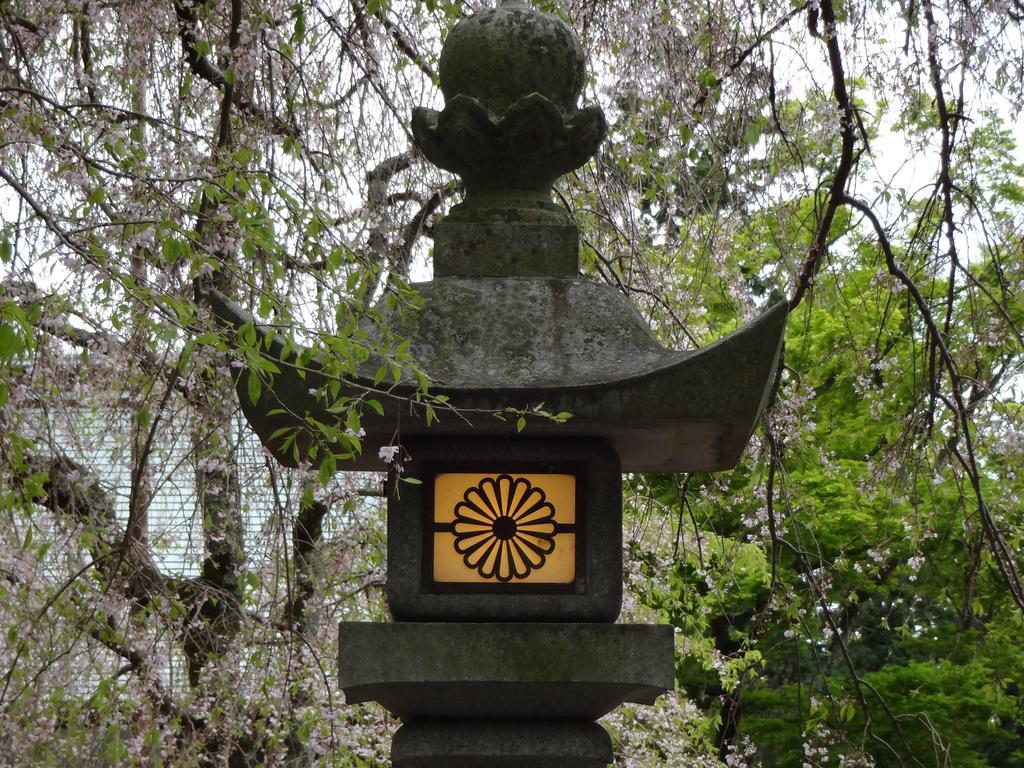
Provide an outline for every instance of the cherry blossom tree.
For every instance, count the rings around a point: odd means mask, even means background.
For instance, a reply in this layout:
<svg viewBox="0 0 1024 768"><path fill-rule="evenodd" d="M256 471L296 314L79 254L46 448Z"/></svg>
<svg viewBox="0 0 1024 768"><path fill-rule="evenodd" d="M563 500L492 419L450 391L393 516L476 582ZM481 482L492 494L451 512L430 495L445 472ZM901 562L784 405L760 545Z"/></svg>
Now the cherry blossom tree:
<svg viewBox="0 0 1024 768"><path fill-rule="evenodd" d="M627 476L627 617L677 625L679 691L651 710L625 708L608 720L622 766L1019 765L1024 748L1021 562L1024 221L1024 48L1021 0L762 3L568 0L537 5L566 17L579 32L591 66L585 99L605 109L611 132L596 160L558 185L558 198L581 224L583 272L626 293L667 344L689 349L711 343L775 301L788 301L792 316L775 397L741 467L729 475ZM0 623L0 753L22 765L386 765L392 721L380 709L344 707L335 684L335 621L385 617L379 477L334 473L360 448L359 420L370 400L349 402L330 462L282 470L246 434L236 403L261 381L235 383L241 364L260 365L255 338L218 329L199 297L208 286L230 295L297 345L312 346L340 380L374 353L391 361L380 390L414 366L400 338L360 332L385 307L416 306L415 280L427 277L433 224L460 195L457 183L414 152L408 126L413 106L437 106L436 61L446 31L485 2L378 0L291 3L274 0L10 0L0 3Z"/></svg>

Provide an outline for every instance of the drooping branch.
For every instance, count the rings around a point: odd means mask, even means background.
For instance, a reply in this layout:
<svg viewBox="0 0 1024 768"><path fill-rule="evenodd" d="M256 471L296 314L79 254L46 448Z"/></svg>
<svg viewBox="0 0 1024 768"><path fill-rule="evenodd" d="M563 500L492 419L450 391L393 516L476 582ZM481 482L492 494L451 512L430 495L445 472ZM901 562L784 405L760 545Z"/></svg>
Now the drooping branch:
<svg viewBox="0 0 1024 768"><path fill-rule="evenodd" d="M808 8L808 2L802 2L791 8L773 25L756 36L747 47L737 53L729 62L722 74L722 79L734 74L750 56L782 29L795 17ZM698 92L697 97L693 103L692 108L693 114L702 114L704 110L711 92L711 88L703 85Z"/></svg>
<svg viewBox="0 0 1024 768"><path fill-rule="evenodd" d="M407 117L394 101L379 81L379 67L372 61L370 67L358 56L350 36L335 14L329 12L318 2L314 2L313 7L337 38L343 50L349 57L354 66L362 72L366 81L374 91L387 109L396 119L403 129L410 143L412 143L411 131L407 126ZM357 20L363 15L357 14Z"/></svg>
<svg viewBox="0 0 1024 768"><path fill-rule="evenodd" d="M236 467L237 450L232 437L233 388L230 378L204 368L200 374L196 395L200 402L197 424L193 427L191 437L194 452L196 487L203 523L204 556L198 578L189 583L185 594L190 610L187 633L183 640L190 684L194 687L199 684L203 668L213 659L223 655L242 625L242 578L244 566L244 532ZM194 226L197 238L206 251L217 255L221 267L212 274L194 278L194 287L197 297L207 287L216 287L230 292L235 255L222 247L220 233L232 224L218 216L222 202L204 188ZM224 90L215 119L212 165L217 168L231 152L235 137L232 131L235 86L234 79L218 71L222 80L216 84ZM242 0L231 0L226 61L229 66L235 61L241 41ZM177 4L183 47L188 48L196 21L194 9Z"/></svg>
<svg viewBox="0 0 1024 768"><path fill-rule="evenodd" d="M223 85L223 98L220 113L217 144L218 148L225 149L231 144L231 109L234 104L234 96L236 88L236 77L229 77ZM230 23L228 46L228 52L229 62L233 65L241 39L240 35L241 17L241 0L231 0Z"/></svg>
<svg viewBox="0 0 1024 768"><path fill-rule="evenodd" d="M456 184L448 184L433 192L415 213L404 228L402 238L395 261L395 268L398 273L407 276L411 267L413 250L417 239L424 231L428 221L435 213L445 199L455 194L457 189Z"/></svg>
<svg viewBox="0 0 1024 768"><path fill-rule="evenodd" d="M196 31L198 23L198 17L194 5L186 0L174 0L174 8L178 21L178 34L186 60L191 71L211 84L219 88L224 86L226 81L223 72L210 60L209 56L199 53L197 46Z"/></svg>
<svg viewBox="0 0 1024 768"><path fill-rule="evenodd" d="M308 605L323 577L323 563L319 548L322 535L322 523L329 510L328 505L321 500L314 500L308 503L303 502L292 528L292 544L294 563L295 581L294 590L285 609L286 623L300 634L304 635L315 628L318 623L317 616Z"/></svg>
<svg viewBox="0 0 1024 768"><path fill-rule="evenodd" d="M944 78L939 61L938 46L938 31L931 0L922 0L927 29L927 57L929 74L938 115L941 143L939 151L940 166L938 180L942 201L941 218L944 226L947 245L946 252L949 264L945 317L942 326L944 337L948 339L952 323L959 262L956 241L956 226L953 199L952 158L954 142L960 115L963 109L962 82L959 102L954 112L950 113L943 86ZM939 340L933 337L931 341L931 357L934 362ZM933 402L936 395L932 392Z"/></svg>
<svg viewBox="0 0 1024 768"><path fill-rule="evenodd" d="M138 122L183 133L198 139L198 135L192 134L186 126L176 125L169 121L150 114L101 101L82 101L62 102L40 91L21 85L0 84L0 93L21 94L29 96L42 104L49 106L73 119L78 119L75 110L89 110L109 117L113 123ZM0 107L6 106L9 102L0 97Z"/></svg>
<svg viewBox="0 0 1024 768"><path fill-rule="evenodd" d="M432 81L437 81L437 75L427 63L423 55L417 50L415 45L404 32L399 25L389 18L386 8L382 3L374 14L375 18L382 24L397 48L428 78ZM362 10L357 9L357 13Z"/></svg>
<svg viewBox="0 0 1024 768"><path fill-rule="evenodd" d="M90 2L84 2L80 16L76 21L77 43L82 69L82 74L86 91L91 101L95 102L97 98L92 57L91 22L89 14Z"/></svg>
<svg viewBox="0 0 1024 768"><path fill-rule="evenodd" d="M946 344L933 314L918 286L899 265L885 229L871 207L856 198L844 195L843 202L861 213L872 225L885 258L888 272L899 281L909 293L933 341L939 360L949 379L952 402L947 403L956 420L960 437L964 443L965 453L952 449L970 482L985 534L998 569L1017 606L1024 612L1024 592L1014 554L1009 548L992 515L981 486L981 475L976 457L969 410L963 398L963 380L957 364Z"/></svg>
<svg viewBox="0 0 1024 768"><path fill-rule="evenodd" d="M878 743L902 765L906 765L902 755L878 733L873 722L868 694L881 708L913 765L923 768L923 764L911 748L904 732L900 717L892 709L881 692L859 673L847 643L842 618L837 620L821 578L822 566L826 565L820 554L809 551L798 537L794 543L779 534L773 504L774 488L768 498L772 543L773 549L784 548L795 560L797 569L804 577L824 621L829 628L831 638L830 651L839 651L838 656L849 676L854 696L864 721L864 733ZM783 457L784 447L772 429L770 417L766 417L764 422L772 465L784 469ZM812 647L811 652L815 660L819 677L825 683L827 696L834 711L838 711L838 705L831 692L827 691L828 675L816 649ZM784 500L787 513L791 518L795 517L792 501L786 494L784 482L780 482L782 492L779 496ZM895 568L896 562L890 561L882 570ZM804 631L809 633L803 618ZM784 471L778 480L784 480Z"/></svg>
<svg viewBox="0 0 1024 768"><path fill-rule="evenodd" d="M226 74L208 55L200 53L197 46L196 29L199 21L195 5L184 0L175 0L174 7L178 23L178 36L189 70L211 85L223 90L222 100L226 100L229 105L254 118L267 124L277 133L283 135L300 135L297 126L289 124L277 115L261 108L250 99L243 98L240 90L235 87L234 78ZM229 50L234 51L240 43L241 0L232 0L231 15L231 31L229 35ZM221 113L220 136L226 137L230 127L228 122L230 113L224 109L222 104Z"/></svg>
<svg viewBox="0 0 1024 768"><path fill-rule="evenodd" d="M380 162L366 174L367 188L367 203L370 208L378 207L386 201L388 188L395 175L411 167L416 157L415 151L411 149L398 155L392 156Z"/></svg>
<svg viewBox="0 0 1024 768"><path fill-rule="evenodd" d="M184 728L193 733L199 730L200 724L187 710L178 705L166 690L162 682L152 670L154 660L147 654L127 642L120 634L112 617L107 616L102 621L98 618L94 620L88 631L89 636L115 654L125 660L126 664L125 670L144 676L147 683L142 688L150 698L154 700L157 708L164 716L176 719Z"/></svg>
<svg viewBox="0 0 1024 768"><path fill-rule="evenodd" d="M825 26L824 33L832 80L834 98L841 115L839 119L841 147L840 156L834 171L824 210L819 220L817 229L797 280L797 287L789 302L791 312L798 306L809 289L827 253L831 228L837 212L842 204L845 192L855 161L856 136L855 132L856 116L846 84L846 75L839 40L835 12L832 0L820 0L820 13Z"/></svg>

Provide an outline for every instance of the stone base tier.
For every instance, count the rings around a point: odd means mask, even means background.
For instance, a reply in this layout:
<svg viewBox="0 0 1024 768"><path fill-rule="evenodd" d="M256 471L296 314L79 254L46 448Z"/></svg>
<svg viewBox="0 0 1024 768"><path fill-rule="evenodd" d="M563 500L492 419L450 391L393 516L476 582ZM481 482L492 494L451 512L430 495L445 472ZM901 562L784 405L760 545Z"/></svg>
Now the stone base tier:
<svg viewBox="0 0 1024 768"><path fill-rule="evenodd" d="M464 720L561 720L594 721L625 702L649 704L674 686L674 646L671 626L569 623L340 623L339 682L349 703L376 701L408 723L422 718Z"/></svg>
<svg viewBox="0 0 1024 768"><path fill-rule="evenodd" d="M612 762L612 744L608 735L598 724L582 721L557 721L545 722L521 721L417 720L405 725L396 733L392 745L392 768L557 768L602 768Z"/></svg>
<svg viewBox="0 0 1024 768"><path fill-rule="evenodd" d="M579 233L575 224L506 220L498 220L480 222L440 221L435 226L434 279L449 277L540 277L575 278L579 271Z"/></svg>

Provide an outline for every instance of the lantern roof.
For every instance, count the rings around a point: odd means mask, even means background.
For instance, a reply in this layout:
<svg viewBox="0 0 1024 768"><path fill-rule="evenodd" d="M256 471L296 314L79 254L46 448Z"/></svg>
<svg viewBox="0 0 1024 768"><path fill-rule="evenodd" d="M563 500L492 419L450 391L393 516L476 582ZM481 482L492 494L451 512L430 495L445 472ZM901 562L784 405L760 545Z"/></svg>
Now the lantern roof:
<svg viewBox="0 0 1024 768"><path fill-rule="evenodd" d="M377 448L411 436L517 436L517 419L508 413L570 414L570 419L529 418L524 435L604 439L617 450L624 471L714 471L735 466L757 422L774 382L786 319L785 303L768 309L761 317L708 347L689 352L664 348L622 292L579 275L579 229L566 210L552 201L551 186L557 178L585 164L597 150L608 128L599 107L577 107L584 80L584 54L575 33L558 19L517 0L506 1L460 22L449 34L440 58L439 77L446 104L442 110L415 109L412 122L415 144L429 161L462 177L467 194L434 229L434 280L417 285L422 307L411 313L384 312L385 321L396 335L409 341L409 354L431 380L430 393L444 395L454 412L428 423L424 407L406 399L416 388L399 386L384 403L384 414L363 413L363 452L348 469L381 469ZM258 435L284 464L294 465L314 436L282 443L286 430L308 433L310 420L328 423L337 418L314 369L301 377L286 364L271 388L252 404L241 381L242 408ZM219 319L235 326L251 322L251 318L225 297L211 290L207 295ZM371 389L380 360L370 360L337 396L352 397ZM284 345L266 330L268 355L286 356Z"/></svg>

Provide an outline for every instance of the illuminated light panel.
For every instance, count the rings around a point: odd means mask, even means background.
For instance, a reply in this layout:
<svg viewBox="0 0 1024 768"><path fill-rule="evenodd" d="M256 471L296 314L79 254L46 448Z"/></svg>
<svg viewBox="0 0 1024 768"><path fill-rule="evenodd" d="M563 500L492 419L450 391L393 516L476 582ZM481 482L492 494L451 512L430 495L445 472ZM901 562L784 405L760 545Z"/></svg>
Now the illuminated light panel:
<svg viewBox="0 0 1024 768"><path fill-rule="evenodd" d="M576 476L569 474L508 473L453 473L436 474L434 481L432 574L436 583L531 585L536 584L571 584L576 578L577 521L576 516Z"/></svg>

